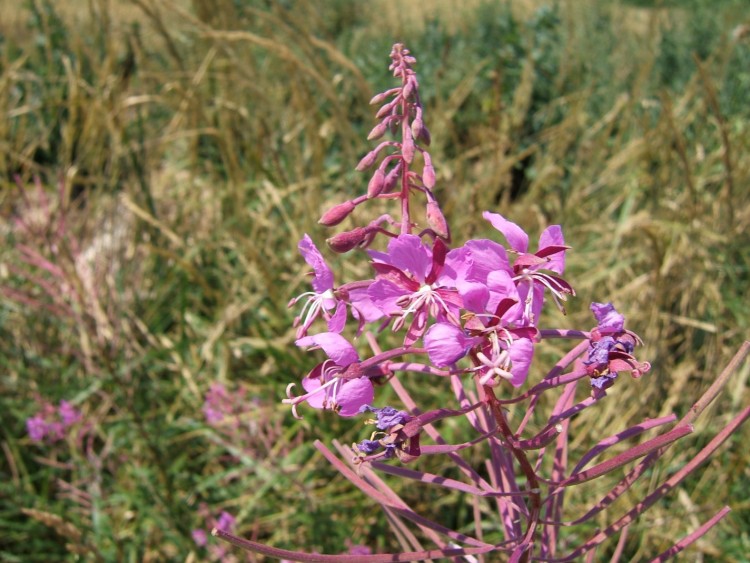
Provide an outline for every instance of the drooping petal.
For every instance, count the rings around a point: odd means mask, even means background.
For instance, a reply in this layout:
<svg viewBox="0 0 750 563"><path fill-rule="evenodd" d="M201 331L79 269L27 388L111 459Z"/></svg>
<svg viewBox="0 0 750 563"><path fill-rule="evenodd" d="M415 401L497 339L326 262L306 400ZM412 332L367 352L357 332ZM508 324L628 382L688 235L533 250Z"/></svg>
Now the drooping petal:
<svg viewBox="0 0 750 563"><path fill-rule="evenodd" d="M502 215L485 211L482 216L493 225L492 226L503 234L511 248L516 251L522 253L526 253L528 249L528 235L516 224L504 218Z"/></svg>
<svg viewBox="0 0 750 563"><path fill-rule="evenodd" d="M329 332L337 333L341 333L344 329L347 318L346 306L342 303L339 303L333 315L328 319L327 324Z"/></svg>
<svg viewBox="0 0 750 563"><path fill-rule="evenodd" d="M558 225L551 225L544 230L540 236L539 243L539 250L538 255L544 255L543 250L547 248L553 249L566 246L565 245L561 227ZM550 261L543 267L559 274L563 274L565 267L565 250L555 252L549 255Z"/></svg>
<svg viewBox="0 0 750 563"><path fill-rule="evenodd" d="M313 269L314 275L312 282L313 287L317 293L322 293L334 287L334 277L332 272L326 263L323 257L309 236L305 234L298 244L298 248L304 259Z"/></svg>
<svg viewBox="0 0 750 563"><path fill-rule="evenodd" d="M359 360L359 357L355 349L344 337L339 334L331 332L326 332L298 339L295 343L298 347L318 346L324 350L330 359L334 361L338 366L345 367Z"/></svg>
<svg viewBox="0 0 750 563"><path fill-rule="evenodd" d="M533 357L534 350L534 346L531 340L524 338L517 338L511 345L509 351L511 362L511 373L513 377L510 381L514 387L520 387L525 381L527 377Z"/></svg>
<svg viewBox="0 0 750 563"><path fill-rule="evenodd" d="M467 336L462 330L454 325L447 323L437 323L428 329L424 337L424 343L427 350L430 361L437 367L444 367L453 364L466 355L469 349L481 339L474 337Z"/></svg>

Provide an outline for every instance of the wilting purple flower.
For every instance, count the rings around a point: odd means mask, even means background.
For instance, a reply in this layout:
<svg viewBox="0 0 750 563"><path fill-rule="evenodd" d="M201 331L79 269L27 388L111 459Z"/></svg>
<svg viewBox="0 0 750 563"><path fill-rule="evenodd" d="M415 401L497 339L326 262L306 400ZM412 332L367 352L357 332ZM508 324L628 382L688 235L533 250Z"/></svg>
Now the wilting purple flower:
<svg viewBox="0 0 750 563"><path fill-rule="evenodd" d="M388 406L380 408L375 408L369 405L363 405L358 412L362 413L367 412L372 412L376 414L376 427L381 430L387 430L392 427L399 424L403 424L408 421L412 416L404 411L400 411L392 407Z"/></svg>
<svg viewBox="0 0 750 563"><path fill-rule="evenodd" d="M408 317L412 315L412 321L407 330L404 345L411 345L421 337L427 328L427 321L429 317L458 324L458 316L462 303L453 278L446 274L453 269L446 262L447 248L441 239L436 239L432 248L426 246L417 235L403 234L389 242L387 252L369 251L374 260L373 267L377 273L377 280L370 285L368 293L373 303L385 314L395 319L393 329L398 330L404 325Z"/></svg>
<svg viewBox="0 0 750 563"><path fill-rule="evenodd" d="M525 305L523 313L525 324L536 325L543 304L544 288L549 289L558 308L564 312L562 302L566 301L568 295L575 295L573 288L559 276L563 273L565 265L565 252L569 247L565 245L560 225L553 225L544 230L539 239L539 249L535 254L528 253L529 237L519 226L496 213L484 212L482 216L504 235L513 252L519 254L513 264L513 280L518 287L519 296ZM546 270L560 275L554 275L542 270Z"/></svg>
<svg viewBox="0 0 750 563"><path fill-rule="evenodd" d="M591 309L598 322L598 326L592 330L587 358L583 362L590 377L592 387L601 390L609 388L617 377L618 372L629 371L633 377L639 377L650 369L650 364L646 362L639 362L633 355L636 344L641 342L635 333L624 329L624 317L618 313L612 304L591 303Z"/></svg>
<svg viewBox="0 0 750 563"><path fill-rule="evenodd" d="M359 357L353 346L343 337L336 333L328 332L302 338L295 342L300 347L314 346L322 348L330 358L317 366L301 381L306 394L296 397L291 394L293 382L287 388L287 398L282 402L292 405L293 414L297 417L296 407L301 402L305 401L314 408L332 410L345 417L357 415L361 406L372 403L374 396L373 385L366 373L363 373L359 366Z"/></svg>
<svg viewBox="0 0 750 563"><path fill-rule="evenodd" d="M615 307L611 302L605 304L593 302L590 307L598 323L597 330L602 334L613 332L620 332L624 330L624 324L625 320L623 315L616 311Z"/></svg>

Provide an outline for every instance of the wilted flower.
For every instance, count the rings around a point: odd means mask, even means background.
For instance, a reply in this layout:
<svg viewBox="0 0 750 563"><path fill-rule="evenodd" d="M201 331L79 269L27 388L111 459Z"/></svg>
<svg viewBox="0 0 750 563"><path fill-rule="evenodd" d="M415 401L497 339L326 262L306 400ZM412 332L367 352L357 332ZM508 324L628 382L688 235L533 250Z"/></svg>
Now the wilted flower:
<svg viewBox="0 0 750 563"><path fill-rule="evenodd" d="M640 343L638 336L632 332L624 329L624 317L618 313L612 304L591 303L591 309L599 324L596 328L592 330L587 357L583 362L591 379L591 385L597 389L602 390L609 388L617 377L618 372L629 371L633 377L639 377L650 369L650 364L646 362L639 362L633 355L636 344Z"/></svg>

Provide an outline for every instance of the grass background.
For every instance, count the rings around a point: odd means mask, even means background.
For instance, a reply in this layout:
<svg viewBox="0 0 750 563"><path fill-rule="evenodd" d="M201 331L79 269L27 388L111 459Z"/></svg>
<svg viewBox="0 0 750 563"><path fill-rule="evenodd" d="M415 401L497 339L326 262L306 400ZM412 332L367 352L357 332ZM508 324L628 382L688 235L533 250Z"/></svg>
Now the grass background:
<svg viewBox="0 0 750 563"><path fill-rule="evenodd" d="M415 53L441 198L457 242L489 234L479 215L485 208L502 213L536 234L550 223L561 223L572 250L566 277L578 292L566 317L548 317L550 326L589 327L589 302L612 300L644 340L654 370L640 381L623 380L595 417L578 419L583 445L644 417L674 412L681 416L747 337L750 200L750 10L743 1L628 2L602 1L453 2L429 0L407 6L390 2L179 0L24 1L3 3L0 27L0 231L6 242L0 249L0 442L0 557L7 561L205 559L189 532L205 526L204 508L214 514L223 509L238 516L238 533L279 546L338 553L350 538L382 552L395 546L382 516L313 453L312 439L360 440L360 426L313 411L297 422L279 402L287 382L298 380L316 359L294 350L288 299L306 289L305 265L295 247L304 232L320 242L327 234L316 222L327 206L361 192L367 180L352 169L371 145L364 139L374 120L368 98L391 85L387 56L392 42L403 41ZM670 500L655 507L631 529L626 552L635 560L659 552L728 502L734 512L690 551L690 557L744 561L750 548L748 429L744 429ZM638 490L642 493L698 450L748 399L746 365L696 431ZM44 400L73 402L85 414L84 438L44 446L30 442L24 424ZM245 392L239 426L209 427L200 409L212 382ZM443 505L446 520L461 522L468 508L452 497L434 499L414 493L413 501L427 516ZM338 280L362 273L363 258L334 259ZM448 395L438 388L426 393L435 402ZM588 500L572 494L572 509Z"/></svg>

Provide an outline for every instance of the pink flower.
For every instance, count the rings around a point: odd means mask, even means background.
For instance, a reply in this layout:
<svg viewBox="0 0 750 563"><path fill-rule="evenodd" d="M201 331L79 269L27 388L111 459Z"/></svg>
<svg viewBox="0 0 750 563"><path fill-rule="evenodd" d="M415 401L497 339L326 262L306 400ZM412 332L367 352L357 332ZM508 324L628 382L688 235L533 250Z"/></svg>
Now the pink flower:
<svg viewBox="0 0 750 563"><path fill-rule="evenodd" d="M395 319L393 330L399 330L411 315L412 320L407 329L404 345L409 346L421 338L427 328L427 321L431 316L439 321L448 321L459 325L458 316L462 303L453 278L450 274L454 271L450 262L446 260L447 248L441 239L436 239L432 248L426 246L417 235L403 234L389 242L387 252L368 251L374 260L373 267L377 273L377 280L370 285L368 293L373 303L385 314Z"/></svg>
<svg viewBox="0 0 750 563"><path fill-rule="evenodd" d="M535 254L528 253L529 237L519 226L496 213L484 212L482 216L504 235L513 252L519 255L513 264L513 281L517 286L520 299L525 304L522 315L524 325L536 326L542 306L545 288L549 290L558 308L564 312L563 302L567 300L567 295L575 295L573 288L562 278L542 270L546 270L561 275L565 266L565 252L569 247L565 245L560 225L553 225L544 230L539 239L539 249Z"/></svg>
<svg viewBox="0 0 750 563"><path fill-rule="evenodd" d="M287 387L287 398L283 402L291 405L294 416L299 418L295 409L299 403L306 401L311 407L326 410L332 410L342 416L349 417L358 414L360 408L371 403L374 397L374 387L368 376L359 368L359 357L353 346L343 337L336 333L329 332L303 338L296 341L297 345L302 347L311 346L322 348L330 358L317 366L301 381L306 394L296 397L291 394L293 383Z"/></svg>
<svg viewBox="0 0 750 563"><path fill-rule="evenodd" d="M290 301L289 306L295 305L299 300L304 299L305 303L301 313L295 320L295 324L298 324L297 338L303 337L316 318L322 316L327 322L329 331L339 333L343 330L346 320L346 307L336 296L334 290L334 276L322 255L309 236L305 234L298 246L300 252L305 260L313 269L312 287L313 291L303 293Z"/></svg>

